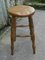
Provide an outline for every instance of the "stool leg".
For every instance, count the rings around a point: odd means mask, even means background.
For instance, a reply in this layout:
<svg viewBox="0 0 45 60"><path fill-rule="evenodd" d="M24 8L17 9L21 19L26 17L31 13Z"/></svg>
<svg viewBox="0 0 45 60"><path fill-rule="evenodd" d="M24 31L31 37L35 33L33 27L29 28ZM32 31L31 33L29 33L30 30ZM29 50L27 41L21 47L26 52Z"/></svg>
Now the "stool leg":
<svg viewBox="0 0 45 60"><path fill-rule="evenodd" d="M11 26L11 55L13 55L14 51L14 39L16 42L16 18L14 17L12 17Z"/></svg>
<svg viewBox="0 0 45 60"><path fill-rule="evenodd" d="M33 54L35 54L35 38L34 31L34 27L32 17L29 16L29 26L31 37L32 42Z"/></svg>

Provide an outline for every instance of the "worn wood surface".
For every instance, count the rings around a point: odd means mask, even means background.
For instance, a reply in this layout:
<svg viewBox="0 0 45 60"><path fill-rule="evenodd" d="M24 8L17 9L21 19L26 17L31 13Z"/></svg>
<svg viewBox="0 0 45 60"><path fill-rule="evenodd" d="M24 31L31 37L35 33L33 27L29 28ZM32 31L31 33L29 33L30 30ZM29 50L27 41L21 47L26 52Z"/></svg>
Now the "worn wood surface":
<svg viewBox="0 0 45 60"><path fill-rule="evenodd" d="M32 44L33 52L35 55L35 39L34 28L33 20L31 16L29 16L29 27L31 36Z"/></svg>
<svg viewBox="0 0 45 60"><path fill-rule="evenodd" d="M11 53L13 56L14 46L14 41L16 41L16 19L13 15L12 17L11 26Z"/></svg>
<svg viewBox="0 0 45 60"><path fill-rule="evenodd" d="M21 5L19 6L14 6L9 8L8 11L11 15L13 15L17 17L26 17L30 15L33 15L35 11L35 9L34 8L30 6Z"/></svg>

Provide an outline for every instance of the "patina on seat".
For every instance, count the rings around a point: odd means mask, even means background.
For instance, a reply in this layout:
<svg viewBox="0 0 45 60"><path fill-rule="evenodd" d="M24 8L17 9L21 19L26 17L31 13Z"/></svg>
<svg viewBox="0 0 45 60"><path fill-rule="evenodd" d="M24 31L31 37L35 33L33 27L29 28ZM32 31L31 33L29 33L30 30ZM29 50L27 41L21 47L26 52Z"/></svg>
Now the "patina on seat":
<svg viewBox="0 0 45 60"><path fill-rule="evenodd" d="M23 5L19 6L14 6L9 8L8 11L11 15L19 16L20 17L26 17L30 15L33 15L35 11L35 10L33 7L29 6L24 6L26 5L22 6Z"/></svg>

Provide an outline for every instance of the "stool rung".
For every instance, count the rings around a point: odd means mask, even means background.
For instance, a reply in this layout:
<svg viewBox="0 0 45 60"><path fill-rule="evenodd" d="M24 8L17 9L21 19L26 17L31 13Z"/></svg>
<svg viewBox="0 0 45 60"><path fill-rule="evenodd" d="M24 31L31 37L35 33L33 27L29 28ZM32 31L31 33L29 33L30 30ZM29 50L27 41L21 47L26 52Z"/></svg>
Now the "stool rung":
<svg viewBox="0 0 45 60"><path fill-rule="evenodd" d="M30 35L20 36L22 35L16 35L16 37L30 37Z"/></svg>
<svg viewBox="0 0 45 60"><path fill-rule="evenodd" d="M18 27L28 27L30 25L18 25L20 26L15 26Z"/></svg>

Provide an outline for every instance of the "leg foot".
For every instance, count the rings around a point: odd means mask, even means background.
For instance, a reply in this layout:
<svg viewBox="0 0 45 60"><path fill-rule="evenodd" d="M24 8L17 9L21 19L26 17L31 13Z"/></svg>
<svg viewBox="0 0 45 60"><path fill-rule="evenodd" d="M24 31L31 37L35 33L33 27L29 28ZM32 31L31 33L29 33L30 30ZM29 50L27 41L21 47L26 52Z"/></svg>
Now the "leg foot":
<svg viewBox="0 0 45 60"><path fill-rule="evenodd" d="M14 53L14 51L11 47L11 55L15 54Z"/></svg>

